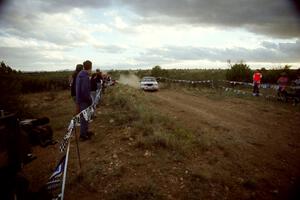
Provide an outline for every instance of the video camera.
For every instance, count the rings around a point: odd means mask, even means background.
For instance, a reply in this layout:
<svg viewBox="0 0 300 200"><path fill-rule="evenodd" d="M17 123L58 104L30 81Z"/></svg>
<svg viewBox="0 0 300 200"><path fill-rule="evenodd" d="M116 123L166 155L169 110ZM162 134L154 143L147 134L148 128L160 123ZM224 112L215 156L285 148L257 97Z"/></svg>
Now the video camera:
<svg viewBox="0 0 300 200"><path fill-rule="evenodd" d="M36 157L32 155L31 147L34 145L38 145L45 147L50 144L55 144L52 139L53 133L51 128L48 124L50 120L46 117L37 119L28 119L21 121L18 118L16 113L7 113L1 110L0 113L0 199L16 199L16 197L24 194L27 192L29 183L24 177L21 177L17 174L22 170L22 166L30 162L36 158ZM20 199L26 199L25 197Z"/></svg>

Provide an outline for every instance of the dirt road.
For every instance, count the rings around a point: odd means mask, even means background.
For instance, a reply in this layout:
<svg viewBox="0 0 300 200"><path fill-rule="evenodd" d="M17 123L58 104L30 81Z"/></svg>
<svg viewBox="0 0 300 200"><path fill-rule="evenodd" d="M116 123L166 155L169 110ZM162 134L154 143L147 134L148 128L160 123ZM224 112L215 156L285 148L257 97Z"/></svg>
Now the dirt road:
<svg viewBox="0 0 300 200"><path fill-rule="evenodd" d="M264 195L271 193L275 196L286 195L296 183L300 173L300 136L299 132L300 128L300 114L291 108L287 108L273 103L269 104L262 102L236 98L225 98L221 99L208 97L203 95L196 95L167 90L163 90L156 93L149 93L151 101L161 113L165 113L199 136L206 148L205 156L197 154L196 150L191 165L197 167L209 165L209 174L214 174L220 179L224 179L224 184L232 183L236 181L244 182L245 186L251 188L261 190L259 195L262 200ZM239 195L239 191L235 192Z"/></svg>
<svg viewBox="0 0 300 200"><path fill-rule="evenodd" d="M125 87L109 89L97 111L97 116L90 125L91 130L95 132L95 137L90 141L80 142L82 169L78 170L78 162L74 140L72 141L66 190L66 199L110 199L167 199L171 200L184 199L241 199L245 200L256 199L262 200L279 199L299 199L290 196L300 189L300 123L300 113L290 106L252 99L232 97L206 92L163 90L153 93L146 93ZM51 118L54 130L54 134L58 140L62 138L65 132L65 127L73 112L74 106L68 92L64 91L55 95L54 102L44 101L40 104L33 106L40 115ZM32 191L37 191L48 179L58 158L58 145L45 148L35 147L33 153L39 157L33 162L25 166L23 170L30 182ZM153 137L155 130L151 127L158 127L160 131L169 134L180 134L193 135L192 143L184 143L184 137L179 137L175 140L170 140L173 145L169 146L164 137L158 138ZM149 118L131 118L144 114L147 106L154 107L151 116L159 117L163 122L159 123ZM126 104L135 99L142 101L144 109L137 114L133 106L138 103ZM40 100L40 94L27 96L27 101L32 104ZM164 117L158 116L156 110L166 116L168 124L164 122ZM124 105L131 105L129 111L124 112ZM185 131L176 131L177 125ZM42 96L52 96L51 92ZM116 100L112 101L111 96L115 96ZM144 147L139 144L149 144ZM180 145L187 145L183 149Z"/></svg>

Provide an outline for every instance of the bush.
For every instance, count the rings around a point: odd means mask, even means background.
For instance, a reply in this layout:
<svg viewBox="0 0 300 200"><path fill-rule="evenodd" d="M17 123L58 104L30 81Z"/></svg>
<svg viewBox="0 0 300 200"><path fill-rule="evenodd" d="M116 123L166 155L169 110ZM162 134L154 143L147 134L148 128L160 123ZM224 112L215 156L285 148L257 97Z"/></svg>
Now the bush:
<svg viewBox="0 0 300 200"><path fill-rule="evenodd" d="M151 76L158 77L168 77L168 71L164 69L163 70L160 66L156 66L152 68L151 72Z"/></svg>
<svg viewBox="0 0 300 200"><path fill-rule="evenodd" d="M72 73L67 71L65 72L45 72L23 73L19 72L6 65L2 60L0 67L0 92L1 96L0 101L0 109L12 112L17 112L22 115L22 113L26 115L26 111L23 103L20 97L23 93L41 92L45 91L69 89L68 76Z"/></svg>
<svg viewBox="0 0 300 200"><path fill-rule="evenodd" d="M234 64L231 68L226 71L226 79L232 81L248 82L252 82L252 73L253 73L251 69L250 69L248 65L244 64L242 62L238 64Z"/></svg>
<svg viewBox="0 0 300 200"><path fill-rule="evenodd" d="M21 85L21 81L11 76L6 75L2 74L2 76L0 73L0 92L1 96L0 101L0 107L1 111L2 109L7 111L14 112L18 111L23 105L20 98Z"/></svg>

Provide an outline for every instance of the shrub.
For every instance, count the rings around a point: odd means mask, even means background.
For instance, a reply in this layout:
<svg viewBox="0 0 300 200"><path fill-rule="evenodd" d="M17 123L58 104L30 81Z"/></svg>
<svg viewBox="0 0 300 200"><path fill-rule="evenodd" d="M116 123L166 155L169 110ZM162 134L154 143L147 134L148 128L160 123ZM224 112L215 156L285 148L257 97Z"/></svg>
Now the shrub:
<svg viewBox="0 0 300 200"><path fill-rule="evenodd" d="M244 64L242 62L238 64L234 64L231 68L226 71L226 78L227 80L236 81L247 82L251 82L252 80L252 72L248 65Z"/></svg>

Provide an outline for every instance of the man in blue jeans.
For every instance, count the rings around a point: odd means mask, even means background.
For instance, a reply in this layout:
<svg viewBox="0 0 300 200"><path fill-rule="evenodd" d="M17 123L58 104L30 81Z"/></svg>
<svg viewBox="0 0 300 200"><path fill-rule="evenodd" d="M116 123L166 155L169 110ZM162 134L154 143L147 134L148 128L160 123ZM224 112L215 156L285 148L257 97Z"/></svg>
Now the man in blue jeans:
<svg viewBox="0 0 300 200"><path fill-rule="evenodd" d="M92 103L92 100L90 94L91 89L89 75L91 72L92 66L92 62L88 60L83 63L83 70L79 72L79 73L76 80L76 101L78 108L78 112L80 112L85 109L89 107ZM88 131L88 121L86 121L84 117L81 114L80 121L80 139L84 141L90 139L92 133Z"/></svg>

